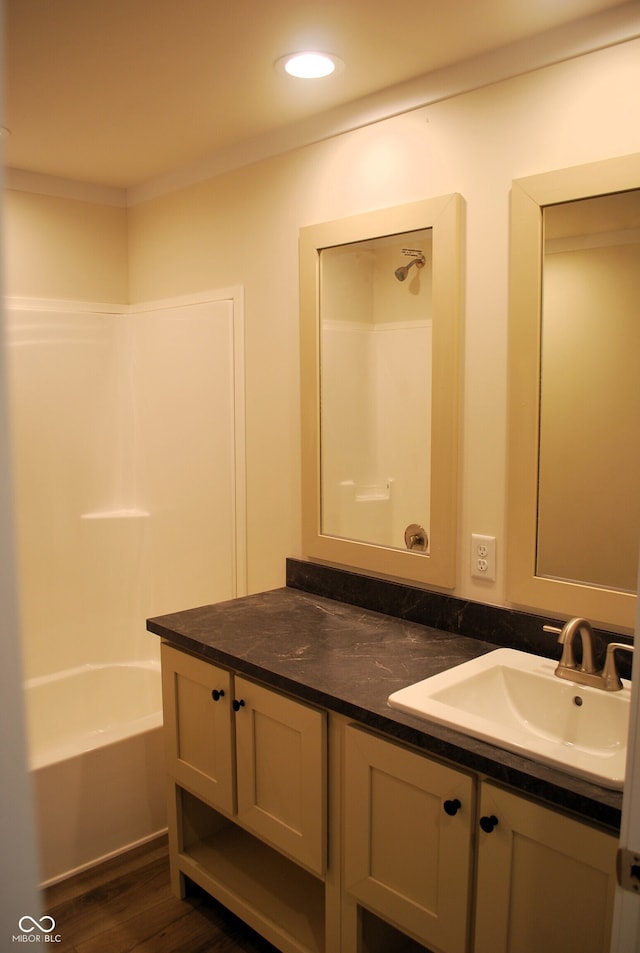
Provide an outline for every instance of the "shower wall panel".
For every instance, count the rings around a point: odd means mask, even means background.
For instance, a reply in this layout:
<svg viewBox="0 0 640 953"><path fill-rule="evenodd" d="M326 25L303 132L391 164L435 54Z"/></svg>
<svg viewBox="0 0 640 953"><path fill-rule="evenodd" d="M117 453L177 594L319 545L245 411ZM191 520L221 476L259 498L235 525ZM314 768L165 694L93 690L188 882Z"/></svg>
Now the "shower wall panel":
<svg viewBox="0 0 640 953"><path fill-rule="evenodd" d="M136 314L12 308L8 314L8 364L25 677L32 677L91 664L156 657L158 642L146 632L145 617L235 596L235 539L233 301L228 300L170 308L142 309Z"/></svg>

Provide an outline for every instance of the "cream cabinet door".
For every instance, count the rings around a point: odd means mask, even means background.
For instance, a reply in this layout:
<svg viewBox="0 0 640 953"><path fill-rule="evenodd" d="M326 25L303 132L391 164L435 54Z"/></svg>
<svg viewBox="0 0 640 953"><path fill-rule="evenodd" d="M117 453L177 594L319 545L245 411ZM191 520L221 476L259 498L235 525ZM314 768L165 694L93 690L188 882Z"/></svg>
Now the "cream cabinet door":
<svg viewBox="0 0 640 953"><path fill-rule="evenodd" d="M568 953L575 950L581 953L606 953L609 949L614 893L617 838L484 782L481 792L475 937L474 953Z"/></svg>
<svg viewBox="0 0 640 953"><path fill-rule="evenodd" d="M235 676L235 685L237 780L237 819L240 824L314 872L322 875L326 868L326 714L240 677Z"/></svg>
<svg viewBox="0 0 640 953"><path fill-rule="evenodd" d="M346 889L364 906L427 945L447 953L464 953L467 949L471 867L471 836L474 807L474 784L472 778L461 772L439 764L420 754L353 727L347 727L345 735L345 852L344 869Z"/></svg>
<svg viewBox="0 0 640 953"><path fill-rule="evenodd" d="M232 698L232 679L229 672L177 650L163 643L161 647L163 704L168 770L175 781L205 799L212 806L230 814L234 812L234 764L231 708Z"/></svg>

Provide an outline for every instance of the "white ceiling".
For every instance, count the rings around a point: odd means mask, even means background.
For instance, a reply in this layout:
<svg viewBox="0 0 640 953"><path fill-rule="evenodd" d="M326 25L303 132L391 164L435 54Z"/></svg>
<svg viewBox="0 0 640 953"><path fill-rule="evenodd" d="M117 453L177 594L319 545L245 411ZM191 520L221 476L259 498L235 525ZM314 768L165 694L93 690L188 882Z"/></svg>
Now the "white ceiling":
<svg viewBox="0 0 640 953"><path fill-rule="evenodd" d="M637 0L622 5L616 0L415 0L402 4L392 0L38 0L5 0L5 125L11 132L3 144L8 167L121 189L133 187L246 142L262 140L391 87L547 31L614 8L639 10ZM344 71L322 81L299 81L275 71L274 62L285 53L306 48L333 51L346 63Z"/></svg>

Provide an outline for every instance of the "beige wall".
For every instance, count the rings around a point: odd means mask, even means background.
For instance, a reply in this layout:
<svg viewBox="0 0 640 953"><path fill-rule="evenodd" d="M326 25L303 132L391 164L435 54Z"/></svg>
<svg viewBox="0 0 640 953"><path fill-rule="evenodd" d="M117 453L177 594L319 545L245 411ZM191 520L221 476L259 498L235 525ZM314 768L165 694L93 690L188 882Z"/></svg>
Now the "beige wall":
<svg viewBox="0 0 640 953"><path fill-rule="evenodd" d="M506 376L509 188L514 178L640 150L640 126L631 120L637 113L637 90L640 86L640 40L478 90L221 176L128 209L129 300L137 302L238 284L245 287L247 380L248 566L250 592L283 584L285 555L301 555L299 504L300 477L297 240L300 226L455 191L466 201L466 290L463 366L458 595L498 604L504 602L504 538L506 479ZM469 578L469 539L472 531L498 537L498 578L495 585ZM53 294L54 276L38 279L39 292L31 289L29 275L9 261L9 293ZM95 288L108 276L95 274ZM113 234L105 224L102 237ZM88 297L84 289L72 297Z"/></svg>
<svg viewBox="0 0 640 953"><path fill-rule="evenodd" d="M122 304L128 300L127 209L12 190L6 190L3 202L4 227L7 238L4 248L6 281L5 293L9 295Z"/></svg>

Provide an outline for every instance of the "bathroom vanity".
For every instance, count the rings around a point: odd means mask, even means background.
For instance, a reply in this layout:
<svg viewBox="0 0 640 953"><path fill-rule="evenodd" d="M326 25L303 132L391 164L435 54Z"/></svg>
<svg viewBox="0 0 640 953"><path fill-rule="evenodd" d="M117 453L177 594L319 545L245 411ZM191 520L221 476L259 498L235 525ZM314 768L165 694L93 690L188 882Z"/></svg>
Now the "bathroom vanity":
<svg viewBox="0 0 640 953"><path fill-rule="evenodd" d="M184 896L186 877L199 884L286 953L393 953L398 950L464 953L608 951L622 794L386 706L391 691L492 650L496 644L289 587L148 620L148 629L162 637L163 698L168 772L171 874L174 893Z"/></svg>

